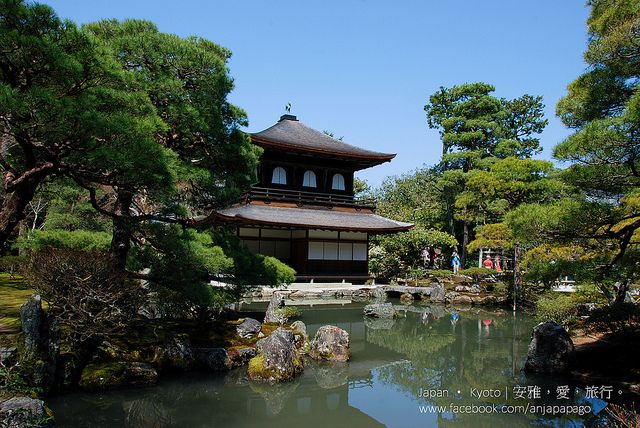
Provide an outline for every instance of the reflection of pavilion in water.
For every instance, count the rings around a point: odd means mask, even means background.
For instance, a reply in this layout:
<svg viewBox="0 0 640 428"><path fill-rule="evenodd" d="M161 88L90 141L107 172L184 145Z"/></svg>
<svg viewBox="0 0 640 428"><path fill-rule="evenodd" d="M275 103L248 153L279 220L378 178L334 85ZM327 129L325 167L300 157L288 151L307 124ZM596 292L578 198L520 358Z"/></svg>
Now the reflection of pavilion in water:
<svg viewBox="0 0 640 428"><path fill-rule="evenodd" d="M313 308L313 323L307 324L307 330L311 338L322 325L330 324L340 327L349 333L352 358L348 364L309 362L301 378L290 383L271 385L249 384L254 393L247 397L247 413L253 417L268 416L260 424L264 426L281 426L286 419L286 426L343 426L347 424L351 427L375 427L384 425L349 403L349 393L355 389L373 387L373 371L398 361L406 361L401 354L372 343L367 340L368 328L362 316L362 308L336 310L328 306Z"/></svg>
<svg viewBox="0 0 640 428"><path fill-rule="evenodd" d="M383 426L383 414L398 419L398 426L408 426L411 416L394 407L398 402L390 403L387 393L393 390L400 401L418 404L446 404L437 400L429 401L417 398L418 391L427 388L444 388L450 391L503 386L512 381L521 382L520 370L532 322L519 321L511 316L475 310L460 312L457 321L453 322L452 309L414 305L401 308L407 311L406 317L395 320L364 320L361 305L349 305L342 307L327 305L303 310L302 319L307 322L307 331L312 337L320 326L330 324L339 326L350 333L352 357L348 364L308 362L303 374L294 381L277 385L267 385L248 381L245 368L239 368L220 376L182 375L175 379L161 382L158 386L145 391L122 391L101 395L100 409L96 409L95 396L89 395L59 400L53 411L60 410L60 426L78 426L109 427L113 426L146 427L207 426L262 427L300 426L307 428L332 426L367 427ZM497 419L475 415L458 415L453 421L444 412L429 420L440 425L508 427L519 426L526 422L518 414ZM458 404L478 404L463 396ZM427 419L423 418L416 423L423 427Z"/></svg>
<svg viewBox="0 0 640 428"><path fill-rule="evenodd" d="M311 337L320 326L331 323L350 333L352 360L346 365L310 363L301 378L291 384L272 386L250 386L256 393L247 398L247 411L253 418L267 416L266 426L275 426L284 421L295 426L316 426L311 420L322 419L318 426L343 426L347 420L350 426L380 426L380 422L367 415L372 408L356 408L349 396L358 388L376 388L380 382L402 390L410 400L415 400L417 392L422 388L442 388L451 390L495 386L496 379L513 378L519 376L524 348L518 346L518 338L528 334L529 326L518 325L507 315L475 310L461 311L456 317L451 315L457 310L440 306L397 306L398 310L407 312L406 317L398 320L363 319L360 307L339 309L319 306L312 309L314 315L305 318L315 320L306 326ZM437 418L442 422L442 414Z"/></svg>

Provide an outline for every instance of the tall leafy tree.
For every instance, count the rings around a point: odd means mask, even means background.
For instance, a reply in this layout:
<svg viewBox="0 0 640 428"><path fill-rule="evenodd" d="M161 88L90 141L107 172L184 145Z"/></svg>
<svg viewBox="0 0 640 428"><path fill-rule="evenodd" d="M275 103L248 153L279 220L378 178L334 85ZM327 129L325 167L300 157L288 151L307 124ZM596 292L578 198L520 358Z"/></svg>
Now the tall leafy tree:
<svg viewBox="0 0 640 428"><path fill-rule="evenodd" d="M77 28L73 23L59 19L49 7L17 0L0 0L0 165L3 175L3 197L0 209L0 245L4 245L12 232L25 215L25 210L41 183L55 176L71 175L84 181L99 181L118 175L121 183L135 182L134 171L147 170L146 183L148 188L168 186L174 178L166 165L171 153L155 142L152 136L163 128L146 94L140 91L129 74L123 72L104 45Z"/></svg>
<svg viewBox="0 0 640 428"><path fill-rule="evenodd" d="M496 89L487 83L471 83L440 89L430 97L430 103L425 106L429 126L438 129L442 138L443 152L440 168L443 172L439 181L447 211L447 220L449 232L461 238L461 257L464 264L467 257L467 246L471 238L473 226L491 221L499 221L504 212L518 200L518 189L509 189L503 182L506 176L504 172L512 168L519 172L528 171L534 179L540 170L548 170L550 166L527 160L541 149L537 136L548 123L543 114L542 98L527 95L511 100L495 98L491 93ZM456 230L455 220L461 225L461 233Z"/></svg>
<svg viewBox="0 0 640 428"><path fill-rule="evenodd" d="M568 86L568 94L557 104L557 113L565 125L573 129L574 133L555 147L554 157L570 164L563 174L564 180L580 189L582 197L563 201L552 205L527 207L515 214L512 221L522 235L534 240L543 235L556 245L561 246L570 243L581 249L573 258L575 271L595 282L614 304L623 301L629 284L638 274L640 231L640 3L636 0L594 0L587 2L591 7L591 14L588 20L589 44L584 57L589 66L586 72ZM544 215L547 220L533 219L532 214Z"/></svg>
<svg viewBox="0 0 640 428"><path fill-rule="evenodd" d="M195 37L185 38L160 32L151 22L129 20L123 22L105 21L85 26L84 29L108 45L124 71L134 76L135 85L147 94L163 123L163 130L154 135L157 146L171 151L174 156L168 165L177 185L164 193L158 192L153 195L137 186L113 185L113 200L109 205L95 202L96 208L113 218L113 233L112 250L121 264L125 264L137 225L150 220L189 226L194 224L196 216L207 216L213 209L226 206L238 199L241 194L253 181L259 154L259 150L239 128L247 123L245 112L228 102L227 96L234 86L226 64L230 56L229 51L207 40ZM142 183L147 173L144 169L140 170Z"/></svg>

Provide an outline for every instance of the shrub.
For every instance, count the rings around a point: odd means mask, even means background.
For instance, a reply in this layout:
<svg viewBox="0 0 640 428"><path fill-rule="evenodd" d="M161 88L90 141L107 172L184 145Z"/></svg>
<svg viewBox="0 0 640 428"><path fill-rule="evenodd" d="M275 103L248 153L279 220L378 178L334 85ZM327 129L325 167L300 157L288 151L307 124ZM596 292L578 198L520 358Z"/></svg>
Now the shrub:
<svg viewBox="0 0 640 428"><path fill-rule="evenodd" d="M21 270L26 262L26 258L23 256L5 256L0 258L0 271L8 273L12 276L16 273Z"/></svg>
<svg viewBox="0 0 640 428"><path fill-rule="evenodd" d="M481 281L483 279L496 273L491 269L474 267L470 268L460 270L458 274L471 277L475 282Z"/></svg>
<svg viewBox="0 0 640 428"><path fill-rule="evenodd" d="M144 299L142 288L138 285L127 281L120 270L116 266L115 260L107 253L52 248L32 253L25 275L28 282L48 304L49 310L58 320L68 335L67 339L73 347L91 339L100 339L122 332L136 315Z"/></svg>
<svg viewBox="0 0 640 428"><path fill-rule="evenodd" d="M82 230L76 230L72 231L55 229L53 230L33 230L24 237L20 237L17 241L16 246L22 249L38 251L43 251L50 247L61 248L65 248L80 251L94 251L105 252L109 249L112 237L111 233L106 232Z"/></svg>
<svg viewBox="0 0 640 428"><path fill-rule="evenodd" d="M493 293L502 295L507 294L508 294L510 288L508 284L504 282L500 281L492 285L491 290Z"/></svg>
<svg viewBox="0 0 640 428"><path fill-rule="evenodd" d="M259 261L261 261L261 267L263 271L264 278L263 276L264 283L269 284L282 285L291 283L295 280L296 272L295 270L276 258L268 256L257 256Z"/></svg>
<svg viewBox="0 0 640 428"><path fill-rule="evenodd" d="M618 427L623 428L640 427L640 413L636 409L634 404L629 407L618 405L610 402L605 409L607 425L616 428Z"/></svg>
<svg viewBox="0 0 640 428"><path fill-rule="evenodd" d="M595 286L591 285L584 285L579 287L575 293L561 293L550 291L543 294L536 303L536 316L541 320L551 319L562 325L568 326L575 323L579 319L578 312L578 305L586 303L594 303L598 305L602 305L606 304L606 300Z"/></svg>
<svg viewBox="0 0 640 428"><path fill-rule="evenodd" d="M573 294L563 294L555 292L548 292L541 296L536 303L536 317L540 320L552 320L562 325L567 326L572 324L578 320L577 311L577 307L578 303Z"/></svg>
<svg viewBox="0 0 640 428"><path fill-rule="evenodd" d="M294 306L285 306L280 309L280 310L283 315L287 318L290 319L297 318L301 317L302 313L300 309L298 307Z"/></svg>
<svg viewBox="0 0 640 428"><path fill-rule="evenodd" d="M596 330L601 331L617 332L631 330L637 330L640 323L640 308L634 303L625 302L609 306L599 307L592 311L588 319L590 327Z"/></svg>
<svg viewBox="0 0 640 428"><path fill-rule="evenodd" d="M428 272L431 277L434 277L440 279L445 279L450 278L453 276L453 272L450 270L446 270L438 269L436 270L432 270Z"/></svg>
<svg viewBox="0 0 640 428"><path fill-rule="evenodd" d="M21 370L20 363L5 363L0 360L0 402L3 397L2 391L4 391L10 394L31 394L41 392L37 389L30 385Z"/></svg>

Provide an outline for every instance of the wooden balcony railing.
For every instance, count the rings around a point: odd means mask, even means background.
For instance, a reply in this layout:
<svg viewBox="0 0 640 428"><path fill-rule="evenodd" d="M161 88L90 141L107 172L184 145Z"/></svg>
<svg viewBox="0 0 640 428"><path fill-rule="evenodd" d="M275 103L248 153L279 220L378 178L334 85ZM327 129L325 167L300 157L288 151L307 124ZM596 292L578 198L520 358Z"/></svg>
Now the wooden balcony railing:
<svg viewBox="0 0 640 428"><path fill-rule="evenodd" d="M250 200L275 201L292 202L302 205L313 205L336 206L376 209L376 201L372 198L355 198L349 195L332 194L272 188L253 187L246 195L246 198Z"/></svg>

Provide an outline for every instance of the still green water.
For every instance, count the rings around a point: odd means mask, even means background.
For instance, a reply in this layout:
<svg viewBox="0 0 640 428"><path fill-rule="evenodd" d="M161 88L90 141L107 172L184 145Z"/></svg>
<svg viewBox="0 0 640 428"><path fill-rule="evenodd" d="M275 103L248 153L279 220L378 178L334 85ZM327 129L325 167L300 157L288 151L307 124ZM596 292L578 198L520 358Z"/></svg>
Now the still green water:
<svg viewBox="0 0 640 428"><path fill-rule="evenodd" d="M561 427L582 426L605 405L604 401L585 397L583 387L560 377L526 377L521 371L535 320L526 315L500 311L466 310L416 304L406 307L406 316L397 320L369 320L362 317L363 304L350 303L342 305L320 305L302 308L302 317L312 338L320 326L330 324L339 326L350 333L352 360L345 364L308 362L302 376L293 382L270 386L247 381L246 366L224 374L186 374L163 378L158 385L150 388L121 390L103 393L73 393L49 400L59 427L350 427L512 427L536 425ZM566 399L557 397L558 387L569 386ZM535 405L576 406L552 409L531 409ZM249 306L242 309L264 310L264 305ZM584 411L589 405L592 413L581 416L577 413ZM549 415L547 410L556 410L556 415Z"/></svg>

